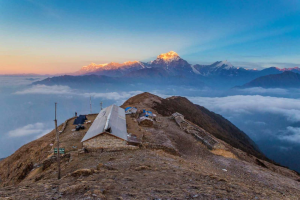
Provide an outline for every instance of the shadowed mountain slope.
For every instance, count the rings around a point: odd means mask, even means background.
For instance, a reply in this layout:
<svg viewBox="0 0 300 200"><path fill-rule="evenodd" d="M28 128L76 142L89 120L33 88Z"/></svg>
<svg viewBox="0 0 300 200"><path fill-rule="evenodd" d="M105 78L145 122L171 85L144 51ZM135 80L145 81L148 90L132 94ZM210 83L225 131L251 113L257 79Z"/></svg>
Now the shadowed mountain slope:
<svg viewBox="0 0 300 200"><path fill-rule="evenodd" d="M278 74L268 75L257 78L250 82L242 86L243 88L254 87L273 88L295 88L300 87L300 74L289 71L285 71L285 72Z"/></svg>
<svg viewBox="0 0 300 200"><path fill-rule="evenodd" d="M126 115L126 125L128 133L141 141L138 146L122 143L122 148L118 147L118 143L110 142L110 148L102 148L100 141L98 149L82 149L82 139L91 126L91 123L84 124L86 128L75 132L73 122L75 118L71 118L57 128L60 132L60 147L65 148L65 154L61 158L61 179L57 180L57 160L53 149L56 145L56 134L54 130L42 137L23 146L12 155L0 161L0 195L6 199L35 199L39 200L52 199L206 199L298 199L300 192L299 177L297 173L288 169L258 158L261 154L247 137L226 119L190 102L186 99L181 97L173 97L165 99L149 93L143 93L127 100L121 107L134 106L141 112L145 109L153 112L156 116L152 127L146 127L139 124L136 115ZM194 133L182 128L169 116L174 112L179 112L185 115L185 122L193 127L190 131L201 131L219 144L209 149ZM95 123L96 114L87 115L87 120ZM231 146L236 144L238 148ZM224 140L218 139L223 136Z"/></svg>
<svg viewBox="0 0 300 200"><path fill-rule="evenodd" d="M263 159L267 159L259 150L255 144L248 136L229 121L220 115L212 112L201 106L191 103L187 98L181 97L171 97L166 99L160 99L160 101L154 101L151 107L155 110L160 114L164 116L169 116L174 113L178 112L184 115L186 119L201 127L212 134L216 137L224 141L232 146L240 149L248 153L256 156ZM128 104L132 104L132 102L137 102L142 100L140 99L158 99L160 98L149 93L144 93L133 97L124 103L124 105Z"/></svg>

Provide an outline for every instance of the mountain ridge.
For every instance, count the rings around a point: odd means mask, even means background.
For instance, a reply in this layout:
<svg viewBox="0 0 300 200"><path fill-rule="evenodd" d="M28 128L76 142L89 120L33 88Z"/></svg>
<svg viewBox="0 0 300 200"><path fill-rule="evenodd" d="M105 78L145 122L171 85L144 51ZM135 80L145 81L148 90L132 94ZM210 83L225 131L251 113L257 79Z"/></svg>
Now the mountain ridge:
<svg viewBox="0 0 300 200"><path fill-rule="evenodd" d="M256 87L269 88L296 88L300 87L300 74L293 72L289 70L290 71L284 71L280 74L273 74L260 77L255 79L248 83L247 83L240 87L242 88Z"/></svg>
<svg viewBox="0 0 300 200"><path fill-rule="evenodd" d="M84 76L86 80L77 77L77 81L81 80L84 85L92 79L94 75L100 76L104 76L100 82L104 84L106 79L108 84L116 85L117 83L121 83L125 85L130 84L139 84L141 83L151 85L182 85L195 87L204 86L220 89L228 89L239 85L243 85L259 77L271 74L279 74L285 71L291 71L296 73L300 73L300 68L297 67L280 69L275 67L272 67L261 70L251 70L239 67L235 67L227 60L215 62L209 65L190 64L179 56L176 52L170 50L170 52L158 55L156 59L150 62L130 61L122 63L113 63L97 64L93 63L72 74L68 74L68 76ZM68 85L74 83L66 81L66 77L64 76L55 77L42 80L33 84L59 84L63 82ZM68 79L75 81L75 78L70 78Z"/></svg>
<svg viewBox="0 0 300 200"><path fill-rule="evenodd" d="M135 115L126 115L127 131L141 140L141 146L124 149L104 149L97 151L83 151L81 141L87 130L73 131L73 117L66 121L66 125L60 124L57 130L63 130L60 134L60 145L65 148L65 154L61 158L61 179L57 180L57 169L56 158L52 151L56 144L56 135L54 130L40 138L23 146L10 156L0 161L0 192L2 196L14 199L88 199L98 198L105 199L116 199L120 197L124 199L165 199L169 198L184 199L198 198L203 199L229 199L252 199L256 197L260 199L281 199L286 198L297 199L300 194L299 175L293 171L257 157L249 152L245 152L215 137L210 131L214 131L212 127L219 124L219 128L215 130L221 135L227 136L231 131L226 128L227 121L219 116L193 104L183 97L172 97L165 99L149 93L142 93L128 99L121 107L133 106L140 110L144 109L152 111L156 115L157 119L152 127L145 127L138 125ZM210 149L193 136L193 132L182 129L169 115L175 111L185 113L186 122L192 123L193 127L204 131L220 144L216 149ZM98 115L91 114L86 117L93 122ZM91 125L90 123L85 125L88 130ZM234 133L232 138L238 139Z"/></svg>
<svg viewBox="0 0 300 200"><path fill-rule="evenodd" d="M152 61L148 62L134 61L129 61L122 63L116 63L112 62L110 63L98 64L92 63L86 66L84 66L78 71L69 75L71 75L97 74L98 75L107 75L114 74L111 76L122 76L128 73L142 69L160 67L171 71L170 74L172 75L176 74L172 68L174 68L181 71L178 73L192 73L204 76L208 76L212 75L214 76L219 75L234 76L243 75L248 72L248 73L259 74L258 76L267 75L265 71L269 71L269 73L280 73L284 71L292 71L300 74L300 67L288 68L283 68L273 67L262 69L264 70L247 69L240 67L234 67L231 63L226 60L221 61L217 61L209 65L193 64L188 63L187 61L183 59L174 51L169 52L158 55L156 59ZM113 71L118 70L114 73L106 71Z"/></svg>

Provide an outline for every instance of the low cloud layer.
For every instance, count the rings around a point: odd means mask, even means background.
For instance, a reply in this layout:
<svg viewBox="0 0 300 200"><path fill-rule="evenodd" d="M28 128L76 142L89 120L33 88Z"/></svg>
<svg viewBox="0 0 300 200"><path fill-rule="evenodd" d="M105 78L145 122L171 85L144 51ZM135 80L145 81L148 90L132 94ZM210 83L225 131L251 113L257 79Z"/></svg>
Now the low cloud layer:
<svg viewBox="0 0 300 200"><path fill-rule="evenodd" d="M294 127L288 126L290 127L287 127L286 135L282 136L280 136L281 139L291 142L300 143L300 127Z"/></svg>
<svg viewBox="0 0 300 200"><path fill-rule="evenodd" d="M83 93L73 89L68 86L58 85L51 86L41 85L36 85L24 90L16 92L15 94L20 95L31 94L52 95L59 95L80 96L88 98L90 97L90 96L94 98L102 98L110 100L120 100L129 98L134 95L136 95L140 93L142 93L142 91L138 91L120 92L97 93Z"/></svg>
<svg viewBox="0 0 300 200"><path fill-rule="evenodd" d="M0 74L0 87L7 86L11 87L12 86L16 86L27 85L33 83L35 81L41 80L46 77L36 76L23 76L19 77L7 76L1 76Z"/></svg>
<svg viewBox="0 0 300 200"><path fill-rule="evenodd" d="M46 124L40 123L36 123L34 124L29 124L25 126L18 128L8 132L8 136L11 137L15 138L16 137L21 137L30 136L34 135L35 137L39 137L48 133L52 130L50 129L49 129L44 125Z"/></svg>
<svg viewBox="0 0 300 200"><path fill-rule="evenodd" d="M260 112L264 112L274 114L279 114L285 116L289 121L294 122L300 121L300 99L292 99L286 98L265 96L255 95L235 95L237 96L217 97L212 98L210 97L190 97L189 99L193 102L200 105L204 106L219 113L224 113L229 112L236 115L241 114L250 114Z"/></svg>
<svg viewBox="0 0 300 200"><path fill-rule="evenodd" d="M73 94L76 92L69 87L67 86L56 85L52 86L40 85L35 85L27 89L20 91L16 92L15 94L23 95L26 94L48 94L46 95L55 94L63 94L67 95L69 94Z"/></svg>
<svg viewBox="0 0 300 200"><path fill-rule="evenodd" d="M84 93L83 96L88 97L93 96L91 97L98 98L103 98L111 100L117 100L126 99L138 94L142 93L142 91L131 91L127 92L118 92L102 93Z"/></svg>
<svg viewBox="0 0 300 200"><path fill-rule="evenodd" d="M285 95L289 93L290 92L286 89L278 88L269 88L255 87L251 87L253 88L238 89L239 92L242 92L246 94L272 94Z"/></svg>

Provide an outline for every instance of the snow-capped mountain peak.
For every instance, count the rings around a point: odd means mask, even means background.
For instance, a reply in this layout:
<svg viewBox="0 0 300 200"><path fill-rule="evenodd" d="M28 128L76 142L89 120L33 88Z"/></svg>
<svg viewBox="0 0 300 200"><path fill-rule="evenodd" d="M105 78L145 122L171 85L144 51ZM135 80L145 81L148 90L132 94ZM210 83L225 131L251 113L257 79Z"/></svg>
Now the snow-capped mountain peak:
<svg viewBox="0 0 300 200"><path fill-rule="evenodd" d="M129 61L122 63L113 62L101 64L92 63L88 65L83 67L78 71L74 73L76 75L91 74L111 76L118 77L141 69L159 68L170 75L174 76L186 74L187 75L192 74L196 74L204 76L213 75L219 74L233 76L239 68L234 67L231 63L226 60L222 61L218 61L210 65L193 65L189 64L186 60L182 59L177 53L173 51L169 51L169 52L158 55L156 59L150 62L146 63L138 61ZM154 69L152 70L158 70Z"/></svg>
<svg viewBox="0 0 300 200"><path fill-rule="evenodd" d="M137 63L141 63L138 61L127 61L122 64L129 65Z"/></svg>
<svg viewBox="0 0 300 200"><path fill-rule="evenodd" d="M158 56L156 60L164 60L166 62L178 61L180 59L179 55L175 52L173 51L169 51L171 52L161 54Z"/></svg>
<svg viewBox="0 0 300 200"><path fill-rule="evenodd" d="M104 67L108 65L108 63L100 64L92 63L86 66L84 66L80 69L83 70L84 70L88 72L91 71L93 71L102 67Z"/></svg>
<svg viewBox="0 0 300 200"><path fill-rule="evenodd" d="M228 66L229 67L233 67L233 65L229 62L226 60L222 61L221 61L216 65L219 67L220 67L224 65Z"/></svg>
<svg viewBox="0 0 300 200"><path fill-rule="evenodd" d="M224 69L230 69L235 68L231 63L226 60L222 61L220 61L216 62L216 63L215 67L218 68L222 67Z"/></svg>
<svg viewBox="0 0 300 200"><path fill-rule="evenodd" d="M123 65L141 65L143 69L144 68L145 68L144 64L142 62L138 61L126 61L128 62L124 62Z"/></svg>
<svg viewBox="0 0 300 200"><path fill-rule="evenodd" d="M98 64L92 63L86 66L84 66L78 71L74 73L76 75L91 74L91 73L99 75L118 76L120 76L126 73L131 71L145 68L144 63L137 61L126 61L128 62L121 63L113 62L102 64Z"/></svg>

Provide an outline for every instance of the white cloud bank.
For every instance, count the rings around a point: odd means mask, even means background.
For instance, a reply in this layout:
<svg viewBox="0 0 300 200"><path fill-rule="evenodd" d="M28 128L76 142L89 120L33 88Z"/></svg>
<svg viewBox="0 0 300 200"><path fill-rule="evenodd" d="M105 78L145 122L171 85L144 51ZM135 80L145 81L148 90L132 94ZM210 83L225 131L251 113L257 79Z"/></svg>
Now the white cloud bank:
<svg viewBox="0 0 300 200"><path fill-rule="evenodd" d="M255 87L251 87L253 88L238 89L238 91L249 94L253 95L254 94L270 94L268 95L272 94L285 95L289 93L290 92L286 89L278 88L269 88Z"/></svg>
<svg viewBox="0 0 300 200"><path fill-rule="evenodd" d="M35 81L41 80L45 78L46 77L34 76L2 76L0 74L0 87L7 86L12 87L10 86L15 86L28 85L34 82Z"/></svg>
<svg viewBox="0 0 300 200"><path fill-rule="evenodd" d="M43 136L51 131L51 129L49 129L44 125L46 124L40 123L37 123L33 124L29 124L27 125L16 129L8 132L8 136L11 137L22 137L31 135L35 135L37 137Z"/></svg>
<svg viewBox="0 0 300 200"><path fill-rule="evenodd" d="M219 113L229 113L237 115L240 114L250 114L259 112L262 113L266 113L279 114L284 116L290 121L295 122L300 121L300 99L295 99L276 97L265 96L255 95L235 95L237 96L217 97L191 97L189 98L192 102L208 108L209 109Z"/></svg>
<svg viewBox="0 0 300 200"><path fill-rule="evenodd" d="M84 93L83 96L88 97L93 96L91 97L98 98L103 98L111 100L115 100L126 99L138 94L142 93L142 91L131 91L127 92L117 92L101 93Z"/></svg>
<svg viewBox="0 0 300 200"><path fill-rule="evenodd" d="M16 92L15 94L19 95L32 94L53 95L64 95L79 96L88 97L88 99L91 95L93 98L102 98L110 100L120 100L129 98L134 95L136 95L142 93L142 91L138 91L120 92L97 93L83 93L76 90L72 89L68 86L58 85L51 86L41 85L35 85L25 90L24 90Z"/></svg>
<svg viewBox="0 0 300 200"><path fill-rule="evenodd" d="M52 86L40 85L35 85L30 88L26 89L25 90L16 92L15 94L20 94L18 95L27 94L48 94L46 95L55 94L72 94L76 92L71 89L71 88L67 86L57 85Z"/></svg>
<svg viewBox="0 0 300 200"><path fill-rule="evenodd" d="M291 126L287 127L287 129L286 134L288 135L280 136L280 139L285 140L291 142L300 143L300 127L292 127Z"/></svg>

